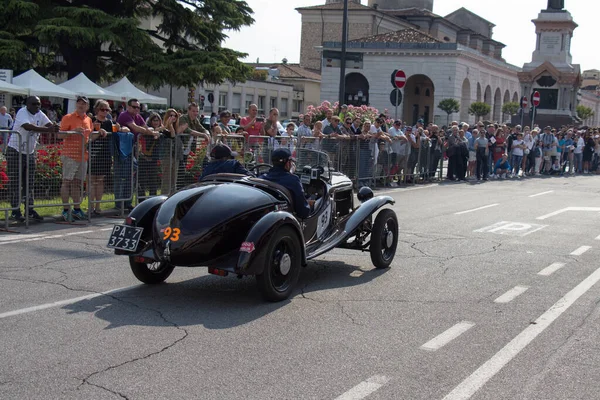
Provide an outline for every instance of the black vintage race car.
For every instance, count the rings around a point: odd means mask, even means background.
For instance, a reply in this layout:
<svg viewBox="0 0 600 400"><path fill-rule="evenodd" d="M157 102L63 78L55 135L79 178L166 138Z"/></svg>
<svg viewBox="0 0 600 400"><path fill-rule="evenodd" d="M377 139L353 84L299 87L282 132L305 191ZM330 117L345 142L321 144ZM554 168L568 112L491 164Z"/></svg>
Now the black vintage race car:
<svg viewBox="0 0 600 400"><path fill-rule="evenodd" d="M218 174L210 176L168 197L162 196L147 199L134 208L122 225L115 225L109 239L108 247L115 249L115 254L128 256L132 272L142 283L153 284L163 282L172 272L175 267L208 267L210 273L223 276L232 273L240 276L255 275L262 295L270 301L280 301L289 297L297 283L301 269L308 261L337 247L369 252L375 268L388 268L394 259L398 238L398 224L395 212L384 206L395 204L390 196L377 196L367 187L361 188L357 196L361 204L355 208L352 182L344 175L331 169L327 153L299 148L297 155L297 164L306 166L298 172L307 196L316 201L310 216L301 220L293 214L292 197L286 188L267 180L234 174ZM269 166L261 163L253 168L257 174ZM378 211L377 215L373 223L373 214Z"/></svg>

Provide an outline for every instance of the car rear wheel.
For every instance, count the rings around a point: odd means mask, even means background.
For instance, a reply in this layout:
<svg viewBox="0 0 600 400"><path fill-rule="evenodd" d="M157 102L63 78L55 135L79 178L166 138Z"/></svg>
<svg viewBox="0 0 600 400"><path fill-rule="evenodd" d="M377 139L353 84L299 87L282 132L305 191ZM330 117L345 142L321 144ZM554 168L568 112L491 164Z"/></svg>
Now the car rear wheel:
<svg viewBox="0 0 600 400"><path fill-rule="evenodd" d="M376 217L372 230L371 236L370 253L372 262L376 268L381 269L388 268L393 260L395 255L398 239L398 224L396 215L394 211L390 209L384 209Z"/></svg>
<svg viewBox="0 0 600 400"><path fill-rule="evenodd" d="M144 263L135 261L135 257L130 257L129 260L131 269L135 277L140 281L147 284L156 284L164 282L174 270L174 266L166 262Z"/></svg>
<svg viewBox="0 0 600 400"><path fill-rule="evenodd" d="M265 264L263 273L256 277L259 289L264 298L269 301L281 301L287 299L293 291L298 280L301 268L301 250L298 236L292 228L288 227L282 227L274 233L265 257Z"/></svg>

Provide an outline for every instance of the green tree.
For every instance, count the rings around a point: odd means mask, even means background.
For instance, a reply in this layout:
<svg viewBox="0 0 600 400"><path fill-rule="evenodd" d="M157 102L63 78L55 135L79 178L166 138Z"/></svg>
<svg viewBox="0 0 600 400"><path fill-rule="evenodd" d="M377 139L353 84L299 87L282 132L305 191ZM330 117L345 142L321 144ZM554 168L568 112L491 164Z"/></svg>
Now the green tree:
<svg viewBox="0 0 600 400"><path fill-rule="evenodd" d="M451 98L447 98L440 101L439 105L438 103L438 108L445 112L447 115L447 126L449 125L449 121L450 117L451 114L456 113L460 111L460 103L455 99Z"/></svg>
<svg viewBox="0 0 600 400"><path fill-rule="evenodd" d="M502 105L502 113L507 115L512 116L517 114L520 108L520 107L519 103L515 102L509 102Z"/></svg>
<svg viewBox="0 0 600 400"><path fill-rule="evenodd" d="M246 55L221 46L228 30L237 30L254 22L251 9L244 0L4 0L0 21L0 57L4 67L20 71L36 66L43 74L66 72L70 78L83 71L91 80L108 80L126 75L132 80L141 84L155 87L166 84L182 87L192 86L202 82L219 83L228 80L235 82L244 81L250 72L250 68L238 60ZM41 54L46 56L54 54L64 57L64 62L38 63Z"/></svg>
<svg viewBox="0 0 600 400"><path fill-rule="evenodd" d="M578 105L576 108L577 116L583 121L593 116L594 115L594 111L590 108L583 105Z"/></svg>
<svg viewBox="0 0 600 400"><path fill-rule="evenodd" d="M491 111L491 106L488 104L484 102L473 102L469 108L468 113L471 115L475 115L477 120L480 120L482 116L488 115Z"/></svg>

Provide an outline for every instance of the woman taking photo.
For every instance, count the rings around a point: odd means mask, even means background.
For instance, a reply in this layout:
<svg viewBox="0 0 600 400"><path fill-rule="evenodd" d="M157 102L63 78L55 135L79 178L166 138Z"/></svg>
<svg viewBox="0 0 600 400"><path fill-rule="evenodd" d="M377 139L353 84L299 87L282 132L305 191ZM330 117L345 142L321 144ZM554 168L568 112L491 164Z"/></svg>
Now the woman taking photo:
<svg viewBox="0 0 600 400"><path fill-rule="evenodd" d="M179 124L179 115L175 109L168 109L163 118L163 146L161 166L162 172L161 194L166 195L170 195L175 191L176 187L178 166L183 158L183 143L180 139L180 135L187 129L188 123Z"/></svg>

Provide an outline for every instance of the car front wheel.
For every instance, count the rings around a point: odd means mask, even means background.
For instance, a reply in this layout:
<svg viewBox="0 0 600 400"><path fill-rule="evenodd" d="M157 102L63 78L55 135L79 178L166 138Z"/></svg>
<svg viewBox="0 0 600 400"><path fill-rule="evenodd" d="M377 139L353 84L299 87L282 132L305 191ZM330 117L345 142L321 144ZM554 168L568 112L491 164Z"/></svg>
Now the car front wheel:
<svg viewBox="0 0 600 400"><path fill-rule="evenodd" d="M301 267L301 250L298 236L292 228L284 226L277 230L273 236L269 245L265 258L265 264L263 272L256 277L259 289L261 293L266 300L275 302L284 300L288 298L292 292L299 278Z"/></svg>
<svg viewBox="0 0 600 400"><path fill-rule="evenodd" d="M144 263L135 261L135 257L130 257L129 260L131 269L135 277L140 281L147 284L156 284L164 282L170 275L174 269L174 266L166 262Z"/></svg>
<svg viewBox="0 0 600 400"><path fill-rule="evenodd" d="M391 264L394 258L398 241L398 226L397 217L394 211L390 209L384 209L376 217L372 230L371 236L370 253L372 262L376 268L381 269L388 268Z"/></svg>

